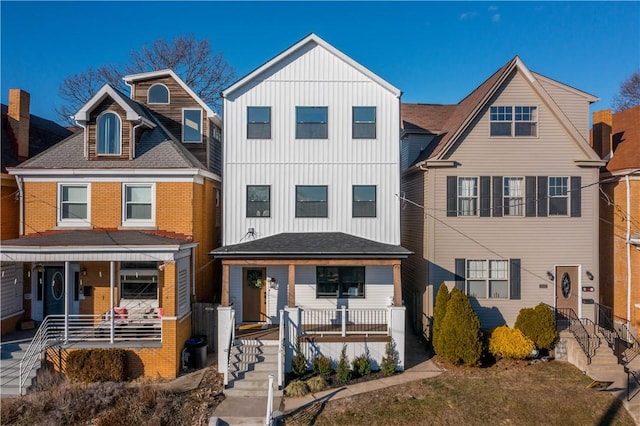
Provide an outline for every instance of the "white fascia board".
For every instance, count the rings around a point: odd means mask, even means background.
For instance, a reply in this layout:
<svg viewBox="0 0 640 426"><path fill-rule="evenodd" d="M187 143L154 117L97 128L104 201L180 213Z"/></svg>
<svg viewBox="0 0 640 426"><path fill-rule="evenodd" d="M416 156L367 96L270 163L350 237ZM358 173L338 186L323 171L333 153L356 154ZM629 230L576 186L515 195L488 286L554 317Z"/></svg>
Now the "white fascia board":
<svg viewBox="0 0 640 426"><path fill-rule="evenodd" d="M96 253L105 252L115 253L120 252L128 253L132 252L165 253L169 252L174 253L185 249L189 249L197 246L197 243L186 243L184 244L160 245L156 246L144 245L125 245L103 246L88 246L84 245L72 246L18 246L4 245L1 251L3 255L7 253L59 253L82 252L92 252Z"/></svg>
<svg viewBox="0 0 640 426"><path fill-rule="evenodd" d="M183 169L43 169L33 169L11 168L6 171L11 175L15 175L24 177L26 181L51 180L60 180L60 178L71 178L75 177L82 178L105 178L121 180L132 177L143 179L152 179L156 178L169 179L179 179L182 181L197 181L202 178L210 179L221 183L222 179L219 175L209 171L197 168Z"/></svg>
<svg viewBox="0 0 640 426"><path fill-rule="evenodd" d="M39 262L84 261L147 261L151 260L158 261L174 261L184 257L185 248L187 254L190 253L191 249L195 244L187 244L179 246L170 246L174 250L155 250L155 247L146 246L140 249L125 251L122 247L129 248L132 246L122 246L119 251L109 251L102 247L97 251L90 250L85 246L64 247L67 250L51 250L53 247L44 247L37 251L30 251L24 250L13 252L8 251L4 249L0 254L0 261L5 262Z"/></svg>
<svg viewBox="0 0 640 426"><path fill-rule="evenodd" d="M257 76L264 72L307 44L313 42L322 47L365 75L389 91L400 99L402 92L397 88L386 81L354 60L325 41L315 34L312 33L251 72L226 89L222 93L224 99L230 94L252 80Z"/></svg>
<svg viewBox="0 0 640 426"><path fill-rule="evenodd" d="M222 118L217 114L214 112L215 113L211 116L208 116L208 120L209 119L215 123L218 127L222 128L223 124Z"/></svg>
<svg viewBox="0 0 640 426"><path fill-rule="evenodd" d="M100 102L108 96L112 98L116 103L126 111L126 119L132 121L142 121L146 123L152 123L142 117L128 105L128 103L123 100L120 94L115 91L110 85L106 84L73 116L73 120L84 122L88 121L91 110Z"/></svg>
<svg viewBox="0 0 640 426"><path fill-rule="evenodd" d="M161 70L124 76L123 79L125 83L129 84L133 82L161 77L169 76L176 80L181 87L192 97L193 97L200 106L207 112L207 117L217 115L173 70L169 69Z"/></svg>

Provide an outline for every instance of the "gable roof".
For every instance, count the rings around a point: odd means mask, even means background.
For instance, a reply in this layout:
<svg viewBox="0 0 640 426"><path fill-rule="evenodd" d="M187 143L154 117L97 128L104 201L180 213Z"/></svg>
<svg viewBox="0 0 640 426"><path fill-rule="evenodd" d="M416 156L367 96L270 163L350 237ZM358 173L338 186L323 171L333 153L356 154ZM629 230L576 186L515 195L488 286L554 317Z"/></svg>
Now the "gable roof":
<svg viewBox="0 0 640 426"><path fill-rule="evenodd" d="M125 110L126 114L126 119L132 121L138 121L142 122L150 127L155 127L156 123L152 122L150 115L146 112L142 106L134 102L118 90L106 83L90 100L83 105L80 109L72 118L77 121L84 122L89 121L91 111L101 102L108 97L114 100L119 106Z"/></svg>
<svg viewBox="0 0 640 426"><path fill-rule="evenodd" d="M150 80L162 77L171 77L207 112L207 116L217 122L217 124L221 126L221 118L194 92L172 69L164 69L155 71L127 75L122 78L126 85L130 85L139 81Z"/></svg>
<svg viewBox="0 0 640 426"><path fill-rule="evenodd" d="M271 59L242 78L223 91L222 93L225 98L235 91L248 83L259 75L272 68L293 54L309 44L315 44L323 48L350 66L354 68L396 96L400 97L401 91L351 58L328 43L312 32L307 36Z"/></svg>
<svg viewBox="0 0 640 426"><path fill-rule="evenodd" d="M434 141L435 145L426 150L428 157L422 154L414 164L419 164L429 159L444 159L457 140L469 127L473 121L486 106L490 99L496 94L503 84L514 73L521 73L532 89L558 120L574 142L582 151L589 160L598 162L599 158L584 138L536 79L537 74L531 73L519 57L515 56L493 74L479 86L456 105L445 105L439 106L441 115L449 115L445 122L439 126L435 123L434 127L441 127L440 131L441 137ZM419 107L413 107L409 104L403 104L401 110L404 115L405 110L414 114L419 113ZM591 102L598 100L585 92L580 92ZM549 79L546 80L557 84L561 84Z"/></svg>

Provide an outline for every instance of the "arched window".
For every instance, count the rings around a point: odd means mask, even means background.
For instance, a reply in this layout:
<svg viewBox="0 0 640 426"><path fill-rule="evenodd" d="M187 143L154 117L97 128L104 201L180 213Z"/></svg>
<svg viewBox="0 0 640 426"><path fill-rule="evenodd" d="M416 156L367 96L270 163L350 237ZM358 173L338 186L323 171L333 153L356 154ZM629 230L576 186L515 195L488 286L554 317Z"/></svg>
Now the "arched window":
<svg viewBox="0 0 640 426"><path fill-rule="evenodd" d="M97 154L102 155L102 154L119 155L121 152L121 124L120 117L116 114L112 112L107 112L98 117L97 123Z"/></svg>
<svg viewBox="0 0 640 426"><path fill-rule="evenodd" d="M169 90L165 85L161 84L155 84L149 88L148 93L148 104L169 104Z"/></svg>

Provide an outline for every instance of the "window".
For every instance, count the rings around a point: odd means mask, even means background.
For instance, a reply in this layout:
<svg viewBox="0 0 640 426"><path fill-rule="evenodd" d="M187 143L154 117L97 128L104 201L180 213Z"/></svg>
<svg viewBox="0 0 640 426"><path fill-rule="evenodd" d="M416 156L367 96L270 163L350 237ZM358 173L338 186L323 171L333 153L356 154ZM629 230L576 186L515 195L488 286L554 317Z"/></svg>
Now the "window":
<svg viewBox="0 0 640 426"><path fill-rule="evenodd" d="M296 139L328 139L328 107L296 107Z"/></svg>
<svg viewBox="0 0 640 426"><path fill-rule="evenodd" d="M169 90L165 85L161 84L154 84L149 88L148 93L148 104L169 104Z"/></svg>
<svg viewBox="0 0 640 426"><path fill-rule="evenodd" d="M376 186L353 185L353 193L352 216L355 217L376 217Z"/></svg>
<svg viewBox="0 0 640 426"><path fill-rule="evenodd" d="M182 141L186 143L198 143L202 141L202 111L199 109L184 109L183 112Z"/></svg>
<svg viewBox="0 0 640 426"><path fill-rule="evenodd" d="M458 216L477 216L478 194L478 177L458 177Z"/></svg>
<svg viewBox="0 0 640 426"><path fill-rule="evenodd" d="M361 266L347 266L339 267L317 266L316 295L319 298L333 297L344 298L365 298L365 267Z"/></svg>
<svg viewBox="0 0 640 426"><path fill-rule="evenodd" d="M549 177L548 185L549 207L548 212L549 216L566 216L568 213L568 177Z"/></svg>
<svg viewBox="0 0 640 426"><path fill-rule="evenodd" d="M120 155L121 151L121 124L120 117L116 114L112 112L105 112L97 118L97 155Z"/></svg>
<svg viewBox="0 0 640 426"><path fill-rule="evenodd" d="M537 106L490 106L490 136L523 137L533 137L537 136Z"/></svg>
<svg viewBox="0 0 640 426"><path fill-rule="evenodd" d="M247 185L247 194L246 217L270 217L270 186L262 185L263 186L253 185Z"/></svg>
<svg viewBox="0 0 640 426"><path fill-rule="evenodd" d="M504 216L523 216L525 204L524 201L524 177L504 177L503 194L503 212Z"/></svg>
<svg viewBox="0 0 640 426"><path fill-rule="evenodd" d="M296 186L296 217L328 217L327 200L327 186Z"/></svg>
<svg viewBox="0 0 640 426"><path fill-rule="evenodd" d="M376 107L353 107L352 111L353 115L352 132L352 137L355 139L363 138L370 139L376 139Z"/></svg>
<svg viewBox="0 0 640 426"><path fill-rule="evenodd" d="M59 186L59 225L81 225L90 226L89 218L88 185L74 184L65 184Z"/></svg>
<svg viewBox="0 0 640 426"><path fill-rule="evenodd" d="M495 298L506 299L509 297L508 264L508 260L467 260L466 275L467 291L468 297L481 298Z"/></svg>
<svg viewBox="0 0 640 426"><path fill-rule="evenodd" d="M154 219L153 198L154 200L153 185L147 184L124 184L124 222L131 224L152 224Z"/></svg>
<svg viewBox="0 0 640 426"><path fill-rule="evenodd" d="M156 307L158 298L158 271L156 262L122 262L120 266L120 279L121 297L120 305L126 305L126 301L130 300L139 302L143 300L149 301L146 307ZM138 302L137 307L141 305Z"/></svg>
<svg viewBox="0 0 640 426"><path fill-rule="evenodd" d="M271 139L271 107L248 107L247 112L247 139Z"/></svg>

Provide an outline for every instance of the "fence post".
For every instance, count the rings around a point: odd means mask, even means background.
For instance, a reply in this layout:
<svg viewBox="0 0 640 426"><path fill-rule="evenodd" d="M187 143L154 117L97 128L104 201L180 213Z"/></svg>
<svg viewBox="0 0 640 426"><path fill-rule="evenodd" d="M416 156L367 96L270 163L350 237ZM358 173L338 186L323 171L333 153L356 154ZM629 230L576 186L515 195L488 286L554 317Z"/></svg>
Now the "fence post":
<svg viewBox="0 0 640 426"><path fill-rule="evenodd" d="M346 307L344 304L341 308L341 312L342 328L341 326L342 337L345 337L346 335Z"/></svg>

